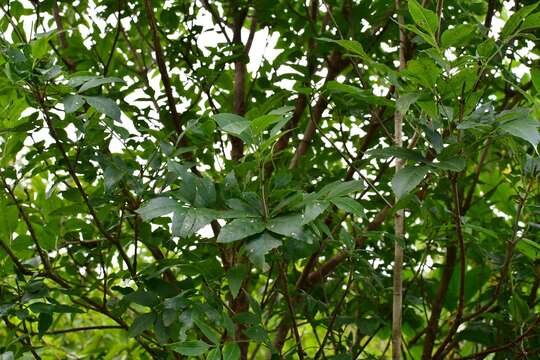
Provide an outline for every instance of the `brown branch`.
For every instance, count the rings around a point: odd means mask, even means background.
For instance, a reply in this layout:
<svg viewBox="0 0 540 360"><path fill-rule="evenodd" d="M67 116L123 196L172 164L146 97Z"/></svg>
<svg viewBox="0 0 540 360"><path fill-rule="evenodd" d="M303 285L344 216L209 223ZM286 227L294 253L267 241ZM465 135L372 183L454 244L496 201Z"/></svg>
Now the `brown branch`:
<svg viewBox="0 0 540 360"><path fill-rule="evenodd" d="M488 6L485 19L484 22L484 27L489 31L490 27L491 29L492 19L495 11L496 1L497 0L488 0Z"/></svg>
<svg viewBox="0 0 540 360"><path fill-rule="evenodd" d="M42 248L39 242L33 226L28 217L14 193L13 189L8 185L5 179L1 176L2 183L8 194L16 206L19 214L25 223L31 238L35 246L42 263L44 267L47 272L51 272L51 268L48 255Z"/></svg>
<svg viewBox="0 0 540 360"><path fill-rule="evenodd" d="M33 272L24 267L24 266L17 257L11 250L4 242L4 241L0 239L0 246L8 256L15 265L19 272L25 275L31 275L34 273Z"/></svg>
<svg viewBox="0 0 540 360"><path fill-rule="evenodd" d="M44 334L47 335L59 335L74 332L79 332L92 330L96 330L115 329L125 330L126 329L122 326L116 325L104 325L100 326L89 326L74 328L48 331Z"/></svg>
<svg viewBox="0 0 540 360"><path fill-rule="evenodd" d="M133 278L136 274L129 258L122 247L119 241L106 231L90 201L88 196L77 175L74 168L60 139L49 115L49 112L45 104L45 100L41 95L37 94L36 98L37 98L41 106L45 121L49 129L49 133L54 140L57 148L66 164L68 172L75 183L78 190L81 195L86 206L96 226L102 235L109 241L114 244L123 260L126 264L129 271Z"/></svg>
<svg viewBox="0 0 540 360"><path fill-rule="evenodd" d="M246 80L246 66L244 57L246 53L246 49L242 42L241 33L248 9L244 7L242 10L238 11L234 17L233 30L233 43L236 49L238 57L234 60L234 77L233 100L233 112L238 115L243 116L246 111L245 82ZM231 135L230 138L232 146L231 153L231 157L233 161L237 161L243 157L243 141L239 138Z"/></svg>
<svg viewBox="0 0 540 360"><path fill-rule="evenodd" d="M208 0L201 0L202 3L206 10L209 11L213 19L213 21L217 23L225 38L227 42L231 45L232 43L227 33L221 17L216 12L214 8L209 4Z"/></svg>
<svg viewBox="0 0 540 360"><path fill-rule="evenodd" d="M69 45L68 44L65 36L65 32L62 21L59 8L57 1L53 1L52 6L52 10L54 19L58 32L58 38L61 46L64 50L68 49ZM73 60L69 58L65 58L61 56L61 58L71 72L75 72L75 64Z"/></svg>
<svg viewBox="0 0 540 360"><path fill-rule="evenodd" d="M435 36L437 43L440 44L441 27L442 23L442 13L444 4L444 0L437 0L436 8L436 12L438 20L438 27Z"/></svg>
<svg viewBox="0 0 540 360"><path fill-rule="evenodd" d="M454 200L454 210L453 215L457 238L459 245L460 257L459 280L459 296L457 309L455 317L451 327L446 336L433 357L435 359L442 359L446 348L451 341L454 335L455 335L462 320L464 309L464 302L465 274L466 266L465 247L461 223L461 217L460 210L462 206L459 198L459 194L457 186L457 179L456 175L452 175L451 180L452 191Z"/></svg>
<svg viewBox="0 0 540 360"><path fill-rule="evenodd" d="M401 345L402 309L403 287L402 278L404 251L401 242L404 238L405 231L404 226L405 209L400 209L394 213L394 231L395 235L393 275L393 295L392 318L392 358L395 360L400 360L401 356ZM399 69L400 71L405 69L407 61L406 57L407 37L403 27L404 23L404 18L401 12L401 0L396 0L395 4L398 15L397 15L399 31ZM394 142L396 147L403 147L403 114L396 109L394 113ZM398 172L403 168L405 163L403 159L395 159L395 171ZM399 199L396 196L396 203Z"/></svg>
<svg viewBox="0 0 540 360"><path fill-rule="evenodd" d="M317 360L320 356L324 354L324 347L327 340L331 333L337 317L339 310L342 306L348 293L349 293L354 277L353 278L354 270L351 269L349 275L346 287L341 297L336 305L334 309L324 337L322 343L321 343L317 352L314 357L314 360Z"/></svg>
<svg viewBox="0 0 540 360"><path fill-rule="evenodd" d="M299 164L301 157L305 155L312 140L316 132L317 126L328 103L327 99L321 94L314 108L313 113L308 122L302 138L299 143L289 165L289 169L295 169ZM342 60L342 54L334 50L328 59L328 73L326 79L328 81L333 80L346 66L350 62Z"/></svg>
<svg viewBox="0 0 540 360"><path fill-rule="evenodd" d="M156 60L162 80L167 101L177 134L181 134L182 130L181 120L176 108L176 105L165 61L163 50L161 44L153 8L152 4L152 0L144 0L144 3L146 11L146 16L148 20L152 37L154 50L156 58Z"/></svg>
<svg viewBox="0 0 540 360"><path fill-rule="evenodd" d="M293 333L295 338L297 349L297 354L300 360L304 360L304 351L302 347L300 335L298 330L298 326L296 322L296 319L291 299L288 288L288 283L285 271L281 265L280 269L280 273L282 281L283 294L285 298L290 318L292 325Z"/></svg>
<svg viewBox="0 0 540 360"><path fill-rule="evenodd" d="M103 70L103 75L106 76L114 54L116 50L116 46L122 29L122 27L120 19L120 9L119 7L117 18L117 26L115 35L111 49ZM121 1L120 4L122 3Z"/></svg>
<svg viewBox="0 0 540 360"><path fill-rule="evenodd" d="M486 357L487 355L505 350L514 346L515 346L528 336L532 331L537 329L540 324L540 316L538 316L534 322L518 337L512 341L500 346L492 347L482 351L463 357L459 358L459 360L482 359Z"/></svg>
<svg viewBox="0 0 540 360"><path fill-rule="evenodd" d="M481 172L488 154L492 142L492 138L489 138L484 145L484 149L481 154L480 159L476 168L472 184L469 189L465 198L462 208L461 212L463 213L467 212L471 205L476 186L477 186Z"/></svg>
<svg viewBox="0 0 540 360"><path fill-rule="evenodd" d="M535 180L531 180L528 185L523 196L521 197L516 210L516 216L514 220L513 231L512 236L507 245L505 257L500 274L500 278L492 295L490 300L484 305L471 314L464 316L463 322L469 321L479 316L488 311L497 300L500 293L506 283L510 269L514 251L520 239L518 236L519 227L519 223L521 220L522 213Z"/></svg>
<svg viewBox="0 0 540 360"><path fill-rule="evenodd" d="M246 55L249 54L254 38L257 28L257 21L255 17L254 16L251 20L250 31L248 37L248 38L244 47L244 51Z"/></svg>

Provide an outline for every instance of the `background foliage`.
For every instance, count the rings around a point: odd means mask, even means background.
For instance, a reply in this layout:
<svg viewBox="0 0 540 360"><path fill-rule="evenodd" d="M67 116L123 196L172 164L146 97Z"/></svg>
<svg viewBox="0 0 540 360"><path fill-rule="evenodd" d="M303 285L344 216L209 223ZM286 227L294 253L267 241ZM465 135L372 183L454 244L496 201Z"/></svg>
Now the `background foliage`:
<svg viewBox="0 0 540 360"><path fill-rule="evenodd" d="M404 248L401 357L409 359L539 358L540 340L538 286L540 282L540 262L538 170L540 68L538 63L539 3L534 1L464 0L415 1L315 0L85 1L1 1L0 80L0 358L173 359L177 358L236 359L378 359L387 356L391 333L394 243ZM393 214L405 208L405 235L394 236ZM394 117L403 116L403 147L394 146ZM404 160L405 168L394 174L396 159Z"/></svg>

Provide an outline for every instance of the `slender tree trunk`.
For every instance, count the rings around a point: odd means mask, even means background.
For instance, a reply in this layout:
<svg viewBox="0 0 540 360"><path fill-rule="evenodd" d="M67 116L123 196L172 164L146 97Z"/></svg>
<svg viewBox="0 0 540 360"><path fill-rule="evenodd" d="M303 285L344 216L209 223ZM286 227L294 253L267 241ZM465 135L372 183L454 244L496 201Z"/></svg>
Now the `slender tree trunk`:
<svg viewBox="0 0 540 360"><path fill-rule="evenodd" d="M393 284L393 299L392 322L392 359L399 360L401 356L401 334L402 312L402 277L403 255L403 248L401 244L404 234L404 209L395 212L394 222L396 241L395 240L394 261ZM401 4L401 0L396 0L396 8L398 12L398 17L400 45L400 49L399 53L400 59L399 70L405 69L406 64L405 52L406 40L406 35L402 26L404 22L403 16L400 14ZM395 139L395 143L396 147L402 147L403 143L402 138L403 114L396 110L394 115ZM396 172L400 171L404 164L402 159L395 159L395 168Z"/></svg>

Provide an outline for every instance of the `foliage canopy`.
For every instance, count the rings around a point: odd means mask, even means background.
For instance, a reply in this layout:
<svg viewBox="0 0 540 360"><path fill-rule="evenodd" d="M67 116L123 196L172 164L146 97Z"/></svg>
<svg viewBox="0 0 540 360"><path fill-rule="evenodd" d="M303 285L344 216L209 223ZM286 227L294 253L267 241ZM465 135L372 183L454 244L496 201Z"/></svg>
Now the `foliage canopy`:
<svg viewBox="0 0 540 360"><path fill-rule="evenodd" d="M410 359L539 358L540 348L540 214L538 185L540 126L539 3L534 1L464 0L411 1L361 0L188 0L21 1L1 0L0 31L0 358L179 359L378 359L389 355L393 312L398 345L392 357ZM403 249L403 270L393 259ZM399 230L400 213L404 218L404 233ZM393 269L402 280L393 283Z"/></svg>

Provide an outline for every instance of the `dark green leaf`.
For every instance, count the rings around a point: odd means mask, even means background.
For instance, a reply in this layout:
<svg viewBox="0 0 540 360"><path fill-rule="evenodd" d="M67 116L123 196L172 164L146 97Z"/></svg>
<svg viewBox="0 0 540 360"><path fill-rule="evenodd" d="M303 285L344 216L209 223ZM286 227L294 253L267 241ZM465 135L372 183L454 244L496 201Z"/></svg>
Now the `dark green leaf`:
<svg viewBox="0 0 540 360"><path fill-rule="evenodd" d="M273 232L284 236L295 237L299 236L302 233L303 215L288 215L275 218L269 220L267 225L267 229Z"/></svg>
<svg viewBox="0 0 540 360"><path fill-rule="evenodd" d="M392 180L392 188L397 198L401 198L415 188L422 181L430 169L426 166L411 166L409 167L405 167L395 174Z"/></svg>
<svg viewBox="0 0 540 360"><path fill-rule="evenodd" d="M248 272L248 267L243 264L238 264L230 269L227 273L227 277L230 291L233 298L236 298L238 294L241 287L242 283L246 276Z"/></svg>
<svg viewBox="0 0 540 360"><path fill-rule="evenodd" d="M265 232L255 239L248 242L245 246L247 255L252 263L260 269L267 271L267 266L265 260L265 255L272 250L281 246L282 242L272 236L267 232Z"/></svg>
<svg viewBox="0 0 540 360"><path fill-rule="evenodd" d="M52 314L48 313L40 313L39 317L38 318L38 334L40 337L44 335L47 330L49 329L52 324L53 320L53 318Z"/></svg>
<svg viewBox="0 0 540 360"><path fill-rule="evenodd" d="M155 313L146 313L137 317L129 328L128 331L128 337L134 337L138 336L145 331L150 329L153 325L155 321Z"/></svg>
<svg viewBox="0 0 540 360"><path fill-rule="evenodd" d="M241 354L239 346L235 343L229 343L231 342L225 343L225 344L223 348L223 360L239 360Z"/></svg>
<svg viewBox="0 0 540 360"><path fill-rule="evenodd" d="M220 344L220 334L206 323L203 321L199 319L195 319L194 321L197 326L201 331L213 344L218 345Z"/></svg>
<svg viewBox="0 0 540 360"><path fill-rule="evenodd" d="M348 213L350 213L357 216L363 217L364 215L364 209L362 205L356 200L349 197L340 197L336 198L333 198L331 201L339 208L343 210Z"/></svg>
<svg viewBox="0 0 540 360"><path fill-rule="evenodd" d="M217 241L221 243L228 243L240 240L259 233L265 229L265 224L259 219L249 218L247 219L236 219L225 225L221 230L218 236Z"/></svg>
<svg viewBox="0 0 540 360"><path fill-rule="evenodd" d="M438 28L438 19L436 14L432 11L428 9L423 7L415 0L408 0L408 9L414 21L421 29L426 30L430 34L434 35Z"/></svg>
<svg viewBox="0 0 540 360"><path fill-rule="evenodd" d="M116 102L111 99L103 97L97 96L84 96L84 98L89 105L93 107L96 111L104 114L116 121L120 121L121 112L119 107Z"/></svg>
<svg viewBox="0 0 540 360"><path fill-rule="evenodd" d="M158 198L154 198L147 202L137 211L144 221L148 221L153 219L173 212L180 207L179 206L175 199L160 197Z"/></svg>
<svg viewBox="0 0 540 360"><path fill-rule="evenodd" d="M437 168L450 171L458 172L464 170L466 163L464 159L462 158L451 158L453 159L442 160L438 162L431 162L430 165L436 168Z"/></svg>
<svg viewBox="0 0 540 360"><path fill-rule="evenodd" d="M84 98L82 96L78 95L74 94L76 95L68 95L63 98L64 109L66 113L71 113L77 111L85 102Z"/></svg>
<svg viewBox="0 0 540 360"><path fill-rule="evenodd" d="M202 341L196 340L191 341L186 341L178 342L170 344L167 344L167 348L168 347L182 355L191 356L199 356L207 352L210 347L209 345Z"/></svg>
<svg viewBox="0 0 540 360"><path fill-rule="evenodd" d="M476 26L471 24L460 24L455 27L448 29L442 33L441 38L441 46L444 48L453 47L457 47L465 45L466 41L472 36L476 29Z"/></svg>

